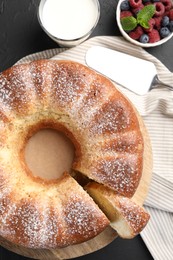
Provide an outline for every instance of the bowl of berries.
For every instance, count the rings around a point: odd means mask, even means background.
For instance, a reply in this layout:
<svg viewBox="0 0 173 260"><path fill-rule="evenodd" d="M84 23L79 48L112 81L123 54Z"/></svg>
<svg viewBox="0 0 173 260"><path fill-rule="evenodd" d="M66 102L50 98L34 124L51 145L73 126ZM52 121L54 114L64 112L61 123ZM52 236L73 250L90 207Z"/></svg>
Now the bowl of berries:
<svg viewBox="0 0 173 260"><path fill-rule="evenodd" d="M117 24L121 33L124 37L126 39L132 43L139 46L144 47L152 47L160 45L164 43L170 39L173 35L173 0L119 0L117 7L116 14Z"/></svg>

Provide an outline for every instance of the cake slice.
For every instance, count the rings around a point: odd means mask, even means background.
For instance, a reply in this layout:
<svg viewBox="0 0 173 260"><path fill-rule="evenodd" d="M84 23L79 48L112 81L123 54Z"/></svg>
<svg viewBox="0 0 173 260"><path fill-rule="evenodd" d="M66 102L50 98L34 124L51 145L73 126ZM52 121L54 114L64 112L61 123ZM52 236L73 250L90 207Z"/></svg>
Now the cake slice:
<svg viewBox="0 0 173 260"><path fill-rule="evenodd" d="M144 208L138 205L130 199L119 195L110 189L100 184L93 182L91 182L85 186L85 188L89 194L99 206L108 218L110 222L111 227L116 230L116 231L120 237L129 239L132 238L141 232L146 225L150 217L148 213L146 212Z"/></svg>

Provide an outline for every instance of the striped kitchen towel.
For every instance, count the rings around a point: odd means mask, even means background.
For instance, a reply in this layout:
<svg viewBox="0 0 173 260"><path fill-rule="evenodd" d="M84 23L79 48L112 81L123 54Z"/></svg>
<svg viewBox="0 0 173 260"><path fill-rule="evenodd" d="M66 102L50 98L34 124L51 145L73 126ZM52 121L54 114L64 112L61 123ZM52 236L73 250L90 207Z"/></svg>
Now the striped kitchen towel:
<svg viewBox="0 0 173 260"><path fill-rule="evenodd" d="M143 118L151 139L153 154L153 173L149 193L144 205L151 216L151 218L147 226L141 233L141 235L145 243L155 260L173 260L173 91L163 88L154 89L143 96L139 96L120 86L118 86L123 93L131 100L136 107ZM151 61L155 64L160 80L173 86L173 74L157 59L141 48L133 45L125 40L121 37L103 36L98 36L90 39L78 46L70 49L62 49L64 48L49 50L28 56L19 61L19 63L43 58L47 58L73 60L85 64L85 54L89 47L96 45L106 47L145 59Z"/></svg>

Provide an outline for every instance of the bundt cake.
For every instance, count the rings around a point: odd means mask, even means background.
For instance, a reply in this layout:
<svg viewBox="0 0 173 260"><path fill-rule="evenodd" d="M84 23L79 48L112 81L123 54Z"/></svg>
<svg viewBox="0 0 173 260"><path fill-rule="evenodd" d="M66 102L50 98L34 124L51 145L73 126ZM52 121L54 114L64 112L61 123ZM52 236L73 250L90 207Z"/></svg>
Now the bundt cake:
<svg viewBox="0 0 173 260"><path fill-rule="evenodd" d="M109 225L109 220L83 188L74 179L70 174L66 173L58 179L52 180L47 180L34 176L26 164L24 153L27 141L33 134L43 128L51 128L62 132L73 142L75 149L75 157L72 166L73 171L79 172L88 178L109 188L118 194L129 198L133 196L138 186L141 177L143 166L143 139L138 120L135 110L129 101L115 87L108 79L81 64L71 61L39 60L13 67L0 74L0 201L0 236L16 244L34 248L53 248L62 247L86 241L98 234Z"/></svg>

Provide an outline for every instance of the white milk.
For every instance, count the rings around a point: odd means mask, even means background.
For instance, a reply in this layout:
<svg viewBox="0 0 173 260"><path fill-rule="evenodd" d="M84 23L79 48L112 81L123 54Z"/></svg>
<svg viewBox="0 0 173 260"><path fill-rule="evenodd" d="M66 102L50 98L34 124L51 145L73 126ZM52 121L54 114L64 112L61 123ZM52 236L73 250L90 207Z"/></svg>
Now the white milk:
<svg viewBox="0 0 173 260"><path fill-rule="evenodd" d="M47 0L43 6L42 17L42 22L46 30L51 34L56 37L61 39L70 40L82 37L86 34L92 29L96 22L98 18L98 6L94 0Z"/></svg>

